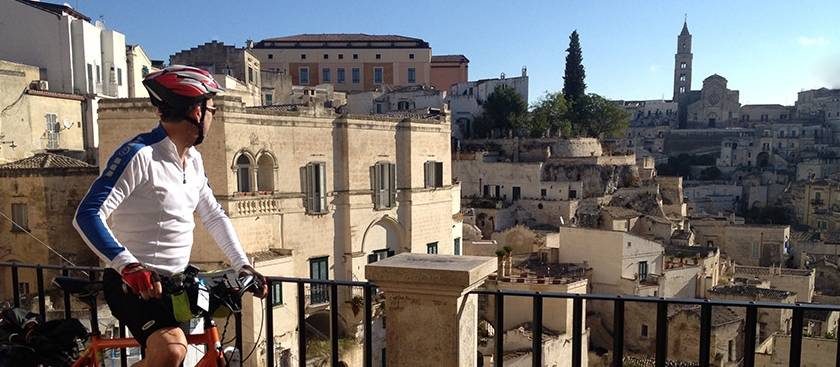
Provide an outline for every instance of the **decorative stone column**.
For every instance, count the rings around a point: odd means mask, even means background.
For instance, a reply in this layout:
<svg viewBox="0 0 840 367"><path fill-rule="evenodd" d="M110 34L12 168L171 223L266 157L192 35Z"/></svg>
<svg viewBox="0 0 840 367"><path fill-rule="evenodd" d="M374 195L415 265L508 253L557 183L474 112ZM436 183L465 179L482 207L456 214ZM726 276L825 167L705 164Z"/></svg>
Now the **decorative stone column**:
<svg viewBox="0 0 840 367"><path fill-rule="evenodd" d="M466 294L482 284L488 275L497 270L497 259L492 257L435 255L404 253L366 265L366 278L378 286L385 294L386 338L386 361L388 366L413 367L475 367L477 362L477 350L478 296Z"/></svg>

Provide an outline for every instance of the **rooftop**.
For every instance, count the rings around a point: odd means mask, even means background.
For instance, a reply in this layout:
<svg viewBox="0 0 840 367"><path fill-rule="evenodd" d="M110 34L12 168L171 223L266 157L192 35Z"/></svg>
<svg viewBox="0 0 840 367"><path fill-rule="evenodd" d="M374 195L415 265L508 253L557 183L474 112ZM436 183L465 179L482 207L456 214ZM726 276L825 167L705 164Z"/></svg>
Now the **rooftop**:
<svg viewBox="0 0 840 367"><path fill-rule="evenodd" d="M720 326L743 320L745 318L739 315L732 307L715 307L712 313L712 326ZM701 310L701 306L697 305L671 305L668 310L668 318L672 317L682 312L689 312L696 315L699 318Z"/></svg>
<svg viewBox="0 0 840 367"><path fill-rule="evenodd" d="M642 214L635 210L628 208L613 206L607 206L602 209L613 218L616 219L628 219L640 217Z"/></svg>
<svg viewBox="0 0 840 367"><path fill-rule="evenodd" d="M71 16L90 22L91 20L90 18L74 9L66 3L62 4L57 4L38 1L26 0L16 0L19 2L47 12L53 14L60 16L66 13Z"/></svg>
<svg viewBox="0 0 840 367"><path fill-rule="evenodd" d="M446 63L450 62L457 63L469 63L469 59L466 56L458 54L459 55L434 55L430 58L432 63Z"/></svg>
<svg viewBox="0 0 840 367"><path fill-rule="evenodd" d="M713 256L718 251L717 247L697 246L667 245L669 246L665 246L665 255L670 256L682 258L689 257L708 257Z"/></svg>
<svg viewBox="0 0 840 367"><path fill-rule="evenodd" d="M34 156L0 165L0 174L12 171L39 170L54 170L75 169L79 168L86 169L97 169L97 167L80 160L57 154L49 153L37 153Z"/></svg>
<svg viewBox="0 0 840 367"><path fill-rule="evenodd" d="M775 289L761 288L750 285L726 285L722 286L717 286L709 290L710 294L737 296L750 297L755 297L757 296L778 299L783 299L795 295L795 292L781 290Z"/></svg>
<svg viewBox="0 0 840 367"><path fill-rule="evenodd" d="M422 39L397 35L379 35L343 33L302 34L280 37L268 38L256 43L255 48L430 48L429 44Z"/></svg>

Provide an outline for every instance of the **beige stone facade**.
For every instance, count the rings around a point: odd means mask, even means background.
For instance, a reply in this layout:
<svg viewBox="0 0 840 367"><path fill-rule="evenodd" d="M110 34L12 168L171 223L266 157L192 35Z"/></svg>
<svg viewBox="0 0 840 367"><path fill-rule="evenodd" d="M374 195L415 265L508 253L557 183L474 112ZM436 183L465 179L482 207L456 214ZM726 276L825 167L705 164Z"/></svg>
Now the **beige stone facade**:
<svg viewBox="0 0 840 367"><path fill-rule="evenodd" d="M39 68L0 60L0 103L3 107L3 111L0 115L0 163L10 162L31 156L36 152L47 150L67 150L79 152L75 156L81 156L84 149L84 122L83 112L84 98L78 95L46 91L38 82L40 79Z"/></svg>
<svg viewBox="0 0 840 367"><path fill-rule="evenodd" d="M0 242L0 262L18 262L30 264L68 264L62 257L78 265L97 265L98 259L88 248L72 226L72 220L77 206L98 174L98 169L84 162L67 157L46 153L41 153L28 158L0 166ZM21 270L18 286L24 298L30 297L37 289L35 270ZM11 276L9 268L2 268L0 275L0 299L6 300L11 298ZM44 276L48 282L58 272L47 271ZM50 251L47 246L52 247L57 253ZM12 220L19 225L12 224Z"/></svg>
<svg viewBox="0 0 840 367"><path fill-rule="evenodd" d="M428 43L420 39L401 36L354 34L304 34L298 35L265 39L255 44L251 51L261 63L263 69L287 73L292 76L293 85L333 84L336 90L344 92L357 91L371 91L385 85L430 85L431 48Z"/></svg>
<svg viewBox="0 0 840 367"><path fill-rule="evenodd" d="M840 182L830 179L799 182L793 185L791 192L793 207L795 211L798 222L807 225L813 229L821 231L831 231L840 230Z"/></svg>
<svg viewBox="0 0 840 367"><path fill-rule="evenodd" d="M291 251L290 255L270 254L256 265L262 270L264 261L287 256L289 264L267 270L267 275L356 280L364 280L364 266L375 256L404 252L453 254L461 239L459 211L460 186L452 183L450 172L449 124L444 115L438 120L357 119L328 114L313 115L312 111L282 112L269 108L245 108L237 98L223 97L215 101L219 110L215 117L212 130L200 148L213 192L230 217L248 255L263 258L266 252ZM152 128L158 123L152 107L146 100L131 99L104 102L100 114L103 159L120 144L138 133ZM217 263L224 258L202 226L197 226L191 262ZM388 188L374 187L373 174L378 163L391 163L394 168L392 200L382 207L377 204L377 197L388 197ZM313 191L309 167L320 166L323 178ZM323 314L326 310L307 298L308 312ZM276 327L275 336L291 333ZM313 202L324 203L323 207L313 208Z"/></svg>
<svg viewBox="0 0 840 367"><path fill-rule="evenodd" d="M777 289L796 293L796 302L808 303L812 302L815 290L815 271L812 269L808 270L804 269L790 269L779 267L758 267L738 265L736 264L733 270L733 277L745 281L753 281L768 282L771 289Z"/></svg>
<svg viewBox="0 0 840 367"><path fill-rule="evenodd" d="M767 266L784 264L788 257L788 242L790 238L790 226L782 225L755 225L733 224L725 220L697 220L691 222L691 228L695 233L697 243L701 245L716 246L720 248L722 254L741 265L754 266Z"/></svg>

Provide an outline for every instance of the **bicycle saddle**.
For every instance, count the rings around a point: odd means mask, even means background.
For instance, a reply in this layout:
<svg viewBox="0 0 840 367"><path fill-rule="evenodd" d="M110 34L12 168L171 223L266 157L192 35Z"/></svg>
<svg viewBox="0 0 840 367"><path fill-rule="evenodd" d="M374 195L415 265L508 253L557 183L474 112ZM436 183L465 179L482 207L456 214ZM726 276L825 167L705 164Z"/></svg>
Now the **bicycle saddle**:
<svg viewBox="0 0 840 367"><path fill-rule="evenodd" d="M53 284L59 288L72 294L82 297L95 295L103 289L103 285L102 281L93 281L89 279L65 276L59 276L53 279Z"/></svg>

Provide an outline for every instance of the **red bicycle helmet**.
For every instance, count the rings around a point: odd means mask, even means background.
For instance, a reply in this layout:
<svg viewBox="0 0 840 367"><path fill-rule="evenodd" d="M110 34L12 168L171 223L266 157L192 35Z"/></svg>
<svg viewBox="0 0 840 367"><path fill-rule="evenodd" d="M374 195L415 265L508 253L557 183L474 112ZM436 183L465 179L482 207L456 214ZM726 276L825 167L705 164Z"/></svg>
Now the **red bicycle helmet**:
<svg viewBox="0 0 840 367"><path fill-rule="evenodd" d="M197 127L199 135L194 145L198 145L203 141L204 133L203 120L207 110L206 105L207 100L224 91L207 71L199 68L181 65L173 65L148 75L143 79L143 84L149 93L152 104L158 107L165 106L176 109L185 109L196 104L201 103L201 116L199 120L187 116L185 117Z"/></svg>

